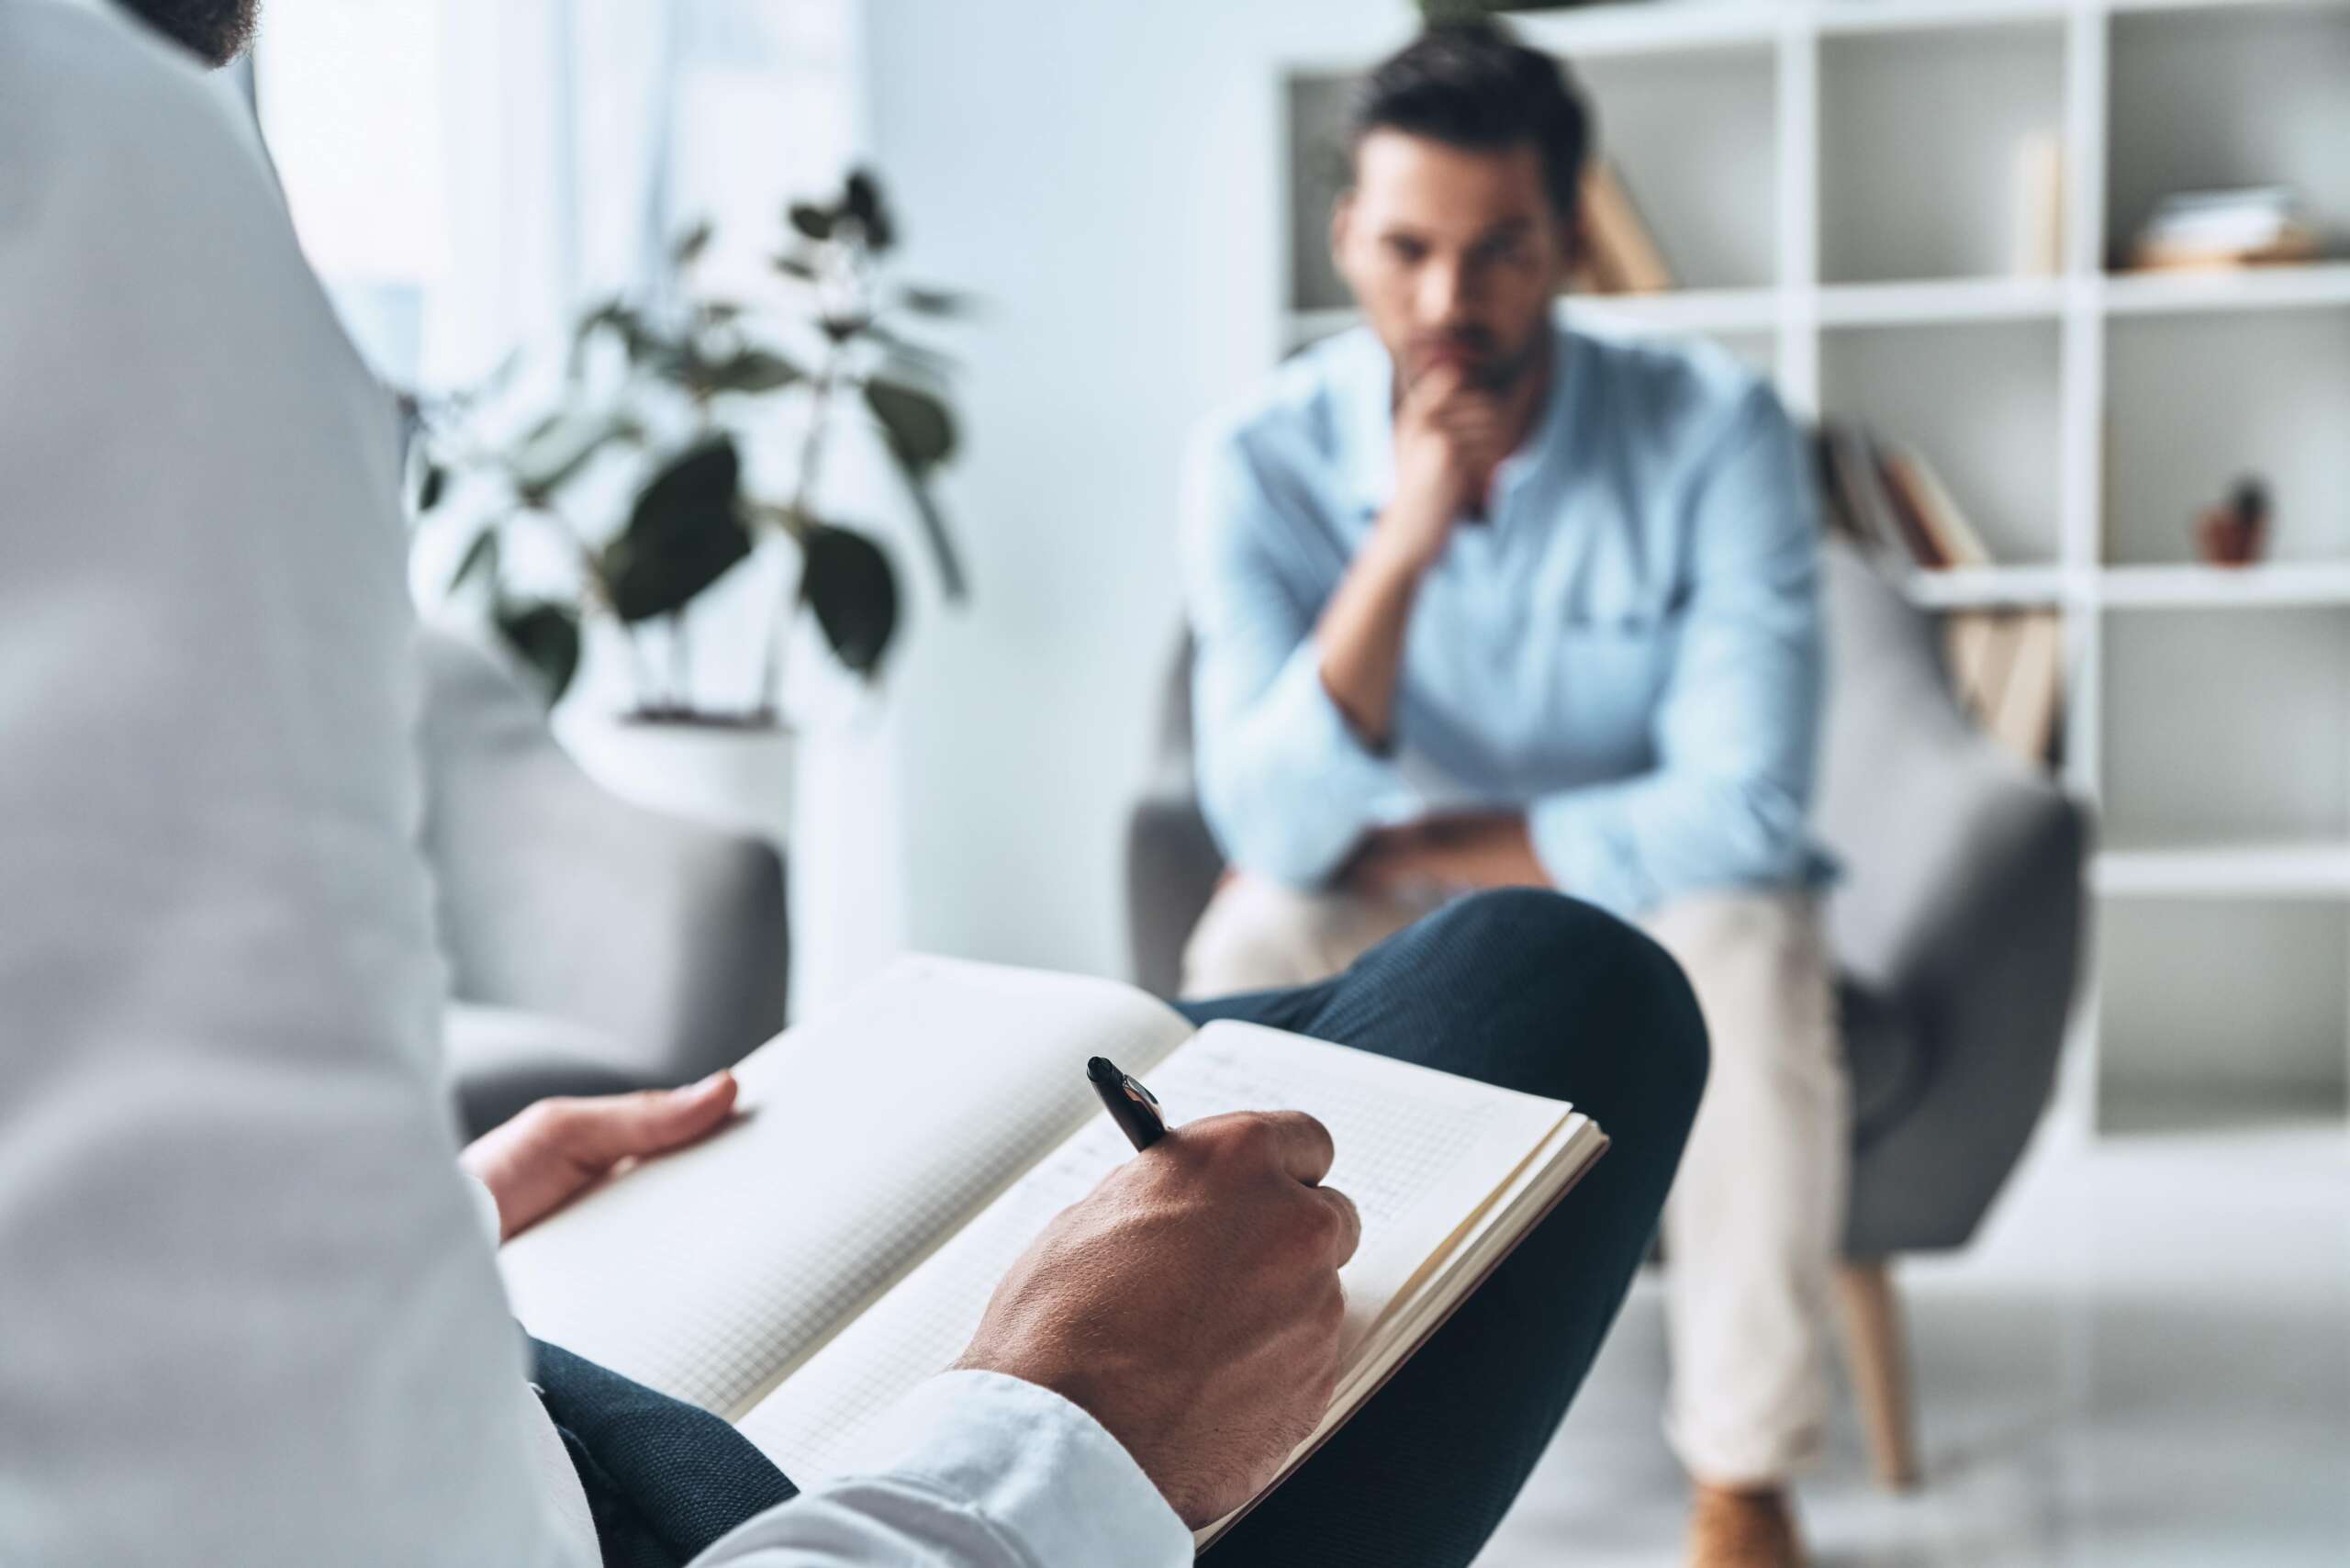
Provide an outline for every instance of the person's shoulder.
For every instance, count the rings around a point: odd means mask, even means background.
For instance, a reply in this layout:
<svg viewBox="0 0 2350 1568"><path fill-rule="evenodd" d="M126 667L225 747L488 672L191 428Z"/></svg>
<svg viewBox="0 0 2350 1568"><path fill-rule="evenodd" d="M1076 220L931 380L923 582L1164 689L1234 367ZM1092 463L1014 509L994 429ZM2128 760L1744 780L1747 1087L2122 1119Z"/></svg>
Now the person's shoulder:
<svg viewBox="0 0 2350 1568"><path fill-rule="evenodd" d="M1619 338L1564 328L1604 390L1595 405L1613 411L1626 434L1640 442L1684 453L1707 449L1759 421L1783 421L1786 415L1769 379L1712 342Z"/></svg>
<svg viewBox="0 0 2350 1568"><path fill-rule="evenodd" d="M1352 398L1380 395L1388 375L1383 350L1367 328L1356 328L1326 339L1294 353L1248 393L1212 413L1195 431L1194 457L1242 460L1258 468L1327 469L1341 461L1344 411Z"/></svg>
<svg viewBox="0 0 2350 1568"><path fill-rule="evenodd" d="M15 0L0 6L0 103L21 129L44 133L40 139L10 146L10 159L133 153L144 160L195 157L219 151L248 159L256 153L252 137L241 130L234 113L233 90L222 80L211 79L192 55L112 6L57 0Z"/></svg>
<svg viewBox="0 0 2350 1568"><path fill-rule="evenodd" d="M0 6L0 236L41 223L136 222L151 237L173 222L182 201L203 202L228 179L267 182L256 141L224 81L209 79L193 57L112 6L65 0L12 0Z"/></svg>

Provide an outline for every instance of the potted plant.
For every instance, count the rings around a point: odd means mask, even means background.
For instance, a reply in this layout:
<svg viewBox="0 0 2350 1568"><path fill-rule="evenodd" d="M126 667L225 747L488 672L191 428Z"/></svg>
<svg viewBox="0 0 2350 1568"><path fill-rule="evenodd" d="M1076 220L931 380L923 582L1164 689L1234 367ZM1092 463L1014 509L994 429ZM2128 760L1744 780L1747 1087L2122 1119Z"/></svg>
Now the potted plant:
<svg viewBox="0 0 2350 1568"><path fill-rule="evenodd" d="M602 625L627 653L632 700L621 713L566 713L564 738L609 785L657 804L777 830L788 812L790 739L780 712L786 634L804 609L840 666L868 681L878 676L901 624L899 577L888 553L872 535L822 513L817 485L828 445L857 426L876 434L901 478L947 601L963 600L968 584L933 485L957 447L955 419L942 393L950 362L904 330L906 319L956 316L967 308L960 296L888 276L897 230L876 177L858 170L831 203L793 203L773 266L794 308L777 312L716 295L697 274L713 230L700 223L675 241L666 285L650 300L606 299L579 315L551 404L515 412L512 361L480 386L418 400L417 506L421 515L459 513L471 534L449 584L452 599L476 602L498 636L537 677L553 705L573 686L591 629ZM755 700L729 710L697 695L689 613L704 594L747 562L774 552L796 557L790 589L767 607ZM752 481L744 448L798 420L789 480L763 487Z"/></svg>

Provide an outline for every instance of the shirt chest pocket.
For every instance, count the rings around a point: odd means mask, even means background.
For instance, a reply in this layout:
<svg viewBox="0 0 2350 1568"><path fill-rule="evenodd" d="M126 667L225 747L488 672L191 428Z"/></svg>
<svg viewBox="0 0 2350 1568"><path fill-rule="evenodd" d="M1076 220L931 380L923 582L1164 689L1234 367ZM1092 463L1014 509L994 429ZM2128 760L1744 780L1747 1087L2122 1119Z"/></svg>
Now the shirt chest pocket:
<svg viewBox="0 0 2350 1568"><path fill-rule="evenodd" d="M1569 614L1553 625L1539 675L1541 736L1529 738L1554 761L1581 770L1638 766L1648 754L1654 711L1669 678L1679 632L1678 617L1644 615L1589 616Z"/></svg>

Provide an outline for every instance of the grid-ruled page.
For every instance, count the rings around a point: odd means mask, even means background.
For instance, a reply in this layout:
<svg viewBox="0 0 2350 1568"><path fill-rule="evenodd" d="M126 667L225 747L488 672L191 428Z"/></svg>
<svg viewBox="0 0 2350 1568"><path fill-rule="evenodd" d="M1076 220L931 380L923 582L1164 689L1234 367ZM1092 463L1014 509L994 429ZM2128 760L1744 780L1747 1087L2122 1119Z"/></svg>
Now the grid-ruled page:
<svg viewBox="0 0 2350 1568"><path fill-rule="evenodd" d="M1362 1214L1364 1244L1342 1273L1348 1295L1348 1347L1355 1345L1398 1290L1505 1182L1564 1114L1560 1105L1254 1025L1218 1022L1185 1044L1151 1080L1172 1123L1237 1109L1305 1109L1329 1126L1337 1156L1327 1183L1348 1193ZM839 1472L880 1414L915 1383L952 1363L970 1337L1002 1274L1053 1215L1086 1193L1131 1150L1106 1117L1097 1117L767 1396L741 1424L744 1434L801 1482Z"/></svg>
<svg viewBox="0 0 2350 1568"><path fill-rule="evenodd" d="M738 1069L744 1115L705 1144L643 1165L506 1246L499 1258L516 1315L532 1333L664 1392L732 1417L1099 1108L1082 1071L1090 1054L1154 1061L1184 1038L1186 1021L1138 991L1109 982L923 958L900 963L841 1007L780 1036Z"/></svg>

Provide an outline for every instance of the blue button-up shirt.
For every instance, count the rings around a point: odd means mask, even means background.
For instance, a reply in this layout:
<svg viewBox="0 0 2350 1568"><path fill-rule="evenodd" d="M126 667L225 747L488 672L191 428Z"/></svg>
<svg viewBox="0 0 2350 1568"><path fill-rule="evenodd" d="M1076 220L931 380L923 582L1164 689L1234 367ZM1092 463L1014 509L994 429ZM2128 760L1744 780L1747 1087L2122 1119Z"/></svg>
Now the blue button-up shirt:
<svg viewBox="0 0 2350 1568"><path fill-rule="evenodd" d="M1559 324L1550 388L1525 442L1500 468L1488 521L1459 522L1412 608L1388 751L1364 745L1322 685L1314 627L1393 487L1392 361L1363 329L1321 343L1283 365L1267 393L1207 431L1188 473L1184 554L1187 602L1196 638L1194 704L1199 785L1209 823L1236 863L1295 887L1326 882L1368 830L1451 809L1522 808L1541 863L1560 888L1627 916L1701 889L1807 885L1828 872L1807 834L1823 674L1814 498L1803 445L1769 386L1718 351L1604 341Z"/></svg>

